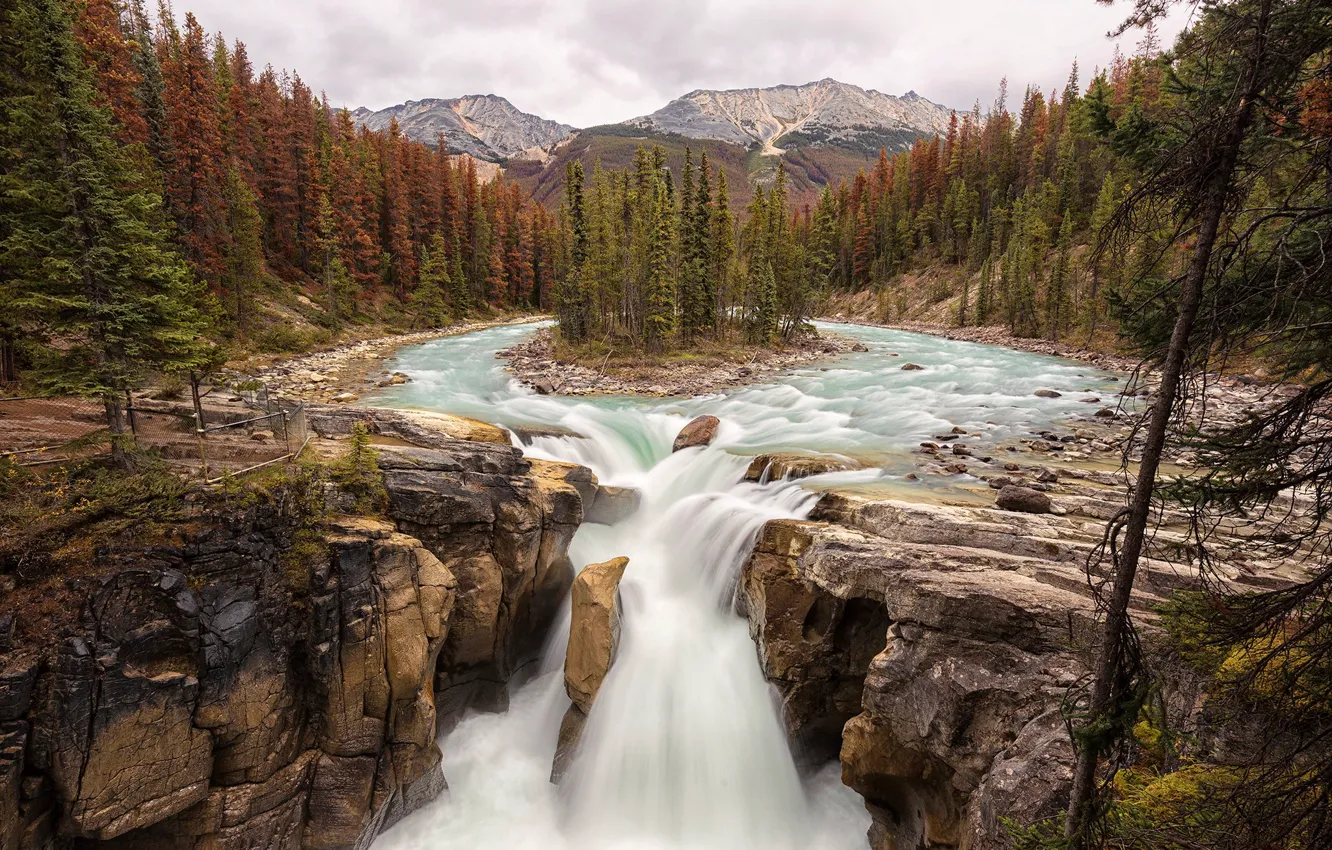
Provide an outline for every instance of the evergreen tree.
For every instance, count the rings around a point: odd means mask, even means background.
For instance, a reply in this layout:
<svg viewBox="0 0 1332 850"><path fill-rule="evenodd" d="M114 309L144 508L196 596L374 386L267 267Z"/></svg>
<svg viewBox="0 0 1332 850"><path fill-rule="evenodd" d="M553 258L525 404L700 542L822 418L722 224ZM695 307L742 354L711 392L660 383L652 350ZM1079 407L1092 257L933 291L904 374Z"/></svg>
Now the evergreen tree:
<svg viewBox="0 0 1332 850"><path fill-rule="evenodd" d="M737 300L732 290L732 266L735 255L735 222L730 210L730 200L727 180L724 170L719 170L716 198L712 212L711 233L713 252L713 278L715 294L713 310L718 333Z"/></svg>
<svg viewBox="0 0 1332 850"><path fill-rule="evenodd" d="M658 177L655 181L651 194L652 217L653 223L649 241L644 330L646 345L650 351L662 351L673 328L675 317L675 282L671 273L670 246L672 235L669 222L673 212L669 205L664 184Z"/></svg>
<svg viewBox="0 0 1332 850"><path fill-rule="evenodd" d="M1066 215L1060 228L1056 250L1056 257L1050 273L1045 299L1045 323L1050 340L1057 340L1071 312L1070 295L1073 283L1071 253L1073 245L1073 224L1071 215Z"/></svg>
<svg viewBox="0 0 1332 850"><path fill-rule="evenodd" d="M236 169L228 170L223 192L227 213L227 227L230 238L223 246L224 271L221 280L221 286L234 310L234 322L243 336L247 329L248 317L252 312L254 294L262 285L264 262L262 247L262 220L252 191Z"/></svg>
<svg viewBox="0 0 1332 850"><path fill-rule="evenodd" d="M432 236L428 247L424 249L420 265L420 277L412 297L412 302L415 324L428 328L438 328L448 324L449 312L446 300L451 288L448 252L443 236L437 233Z"/></svg>
<svg viewBox="0 0 1332 850"><path fill-rule="evenodd" d="M100 399L105 408L115 462L129 466L122 405L126 392L142 385L151 371L197 368L209 355L199 339L206 323L196 307L201 298L189 270L171 248L162 226L161 199L144 190L115 143L110 115L95 104L95 90L75 44L68 13L60 0L23 0L10 5L3 21L21 53L9 59L21 68L31 85L6 112L19 150L4 169L0 262L13 277L11 309L23 315L37 384L49 392Z"/></svg>
<svg viewBox="0 0 1332 850"><path fill-rule="evenodd" d="M581 161L573 160L566 168L565 187L566 195L565 212L568 218L571 240L570 260L559 298L559 318L561 333L570 341L580 341L588 336L588 283L585 279L586 266L589 254L587 215L583 185L584 172Z"/></svg>

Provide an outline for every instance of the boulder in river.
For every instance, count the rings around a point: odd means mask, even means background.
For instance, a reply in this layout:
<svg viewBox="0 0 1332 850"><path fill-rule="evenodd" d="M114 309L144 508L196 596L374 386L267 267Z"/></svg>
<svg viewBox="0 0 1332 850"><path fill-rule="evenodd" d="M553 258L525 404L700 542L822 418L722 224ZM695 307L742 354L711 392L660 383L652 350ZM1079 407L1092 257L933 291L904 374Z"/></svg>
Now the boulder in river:
<svg viewBox="0 0 1332 850"><path fill-rule="evenodd" d="M566 690L571 700L586 712L590 709L597 692L611 665L619 637L618 587L629 562L628 558L620 557L606 562L585 567L574 581L571 593L572 617L565 666Z"/></svg>
<svg viewBox="0 0 1332 850"><path fill-rule="evenodd" d="M829 455L806 455L779 453L756 456L746 471L745 480L758 482L788 479L793 480L831 472L858 469L861 465L847 458Z"/></svg>
<svg viewBox="0 0 1332 850"><path fill-rule="evenodd" d="M1062 397L1062 393L1048 389L1040 389L1034 392L1035 397L1048 398L1058 398Z"/></svg>
<svg viewBox="0 0 1332 850"><path fill-rule="evenodd" d="M1008 485L999 490L996 500L996 507L1005 510L1024 513L1037 514L1047 514L1052 512L1053 506L1050 496L1027 487Z"/></svg>
<svg viewBox="0 0 1332 850"><path fill-rule="evenodd" d="M642 496L641 491L632 487L621 487L605 485L598 485L590 507L585 517L585 521L599 524L612 525L636 513L640 507Z"/></svg>
<svg viewBox="0 0 1332 850"><path fill-rule="evenodd" d="M701 415L688 423L679 433L673 442L673 452L697 446L704 446L709 445L714 441L720 425L720 420L714 415Z"/></svg>
<svg viewBox="0 0 1332 850"><path fill-rule="evenodd" d="M595 697L614 659L620 631L618 587L630 559L619 557L607 562L586 566L575 580L570 594L572 613L565 665L565 689L572 702L562 721L551 773L551 782L558 784L576 753L578 742Z"/></svg>
<svg viewBox="0 0 1332 850"><path fill-rule="evenodd" d="M919 371L925 368L921 366L913 363L905 363L901 368L902 371Z"/></svg>

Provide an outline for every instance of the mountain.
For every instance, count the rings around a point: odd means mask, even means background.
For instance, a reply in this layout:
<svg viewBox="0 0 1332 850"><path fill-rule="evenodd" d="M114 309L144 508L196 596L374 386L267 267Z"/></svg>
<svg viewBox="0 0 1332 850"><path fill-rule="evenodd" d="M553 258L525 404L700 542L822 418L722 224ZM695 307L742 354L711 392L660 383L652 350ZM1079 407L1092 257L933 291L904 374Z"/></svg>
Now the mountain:
<svg viewBox="0 0 1332 850"><path fill-rule="evenodd" d="M414 101L376 111L361 107L351 113L356 123L377 131L386 128L395 117L404 136L434 146L442 132L448 152L469 154L478 159L499 163L513 158L543 160L555 145L573 134L575 128L520 111L505 98L492 94L466 96L450 99L429 99Z"/></svg>
<svg viewBox="0 0 1332 850"><path fill-rule="evenodd" d="M907 147L917 138L946 132L952 111L913 92L898 97L829 79L804 84L729 90L696 90L674 100L652 114L624 122L628 126L648 131L759 148L764 154L779 154L787 147L833 147L861 153L876 152L883 146L891 151Z"/></svg>

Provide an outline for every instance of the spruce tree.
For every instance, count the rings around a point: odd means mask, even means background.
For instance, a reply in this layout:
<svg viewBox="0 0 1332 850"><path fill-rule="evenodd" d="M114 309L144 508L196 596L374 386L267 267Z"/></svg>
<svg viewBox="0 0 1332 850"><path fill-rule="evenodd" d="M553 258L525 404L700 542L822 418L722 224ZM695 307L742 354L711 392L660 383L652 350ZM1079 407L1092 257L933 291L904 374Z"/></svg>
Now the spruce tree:
<svg viewBox="0 0 1332 850"><path fill-rule="evenodd" d="M243 336L247 329L248 317L253 311L253 300L256 292L262 285L264 261L262 246L262 219L256 205L256 198L235 167L228 170L223 189L230 240L222 245L224 268L221 284L233 309L237 329Z"/></svg>
<svg viewBox="0 0 1332 850"><path fill-rule="evenodd" d="M658 352L664 349L674 325L675 315L675 283L671 272L670 249L672 236L670 222L673 211L669 205L663 181L659 178L654 183L652 194L653 221L648 250L648 267L646 285L644 330L645 342L649 351Z"/></svg>
<svg viewBox="0 0 1332 850"><path fill-rule="evenodd" d="M735 221L730 209L730 201L727 180L724 170L719 169L718 184L711 225L713 251L714 315L719 332L730 316L730 308L734 306L736 299L732 289L732 265L735 254Z"/></svg>
<svg viewBox="0 0 1332 850"><path fill-rule="evenodd" d="M588 294L587 289L589 283L585 279L586 266L589 254L589 241L586 204L583 185L584 171L580 161L575 160L566 165L565 188L566 196L565 209L570 235L570 261L559 295L559 321L561 333L569 341L581 341L588 336L587 317Z"/></svg>
<svg viewBox="0 0 1332 850"><path fill-rule="evenodd" d="M423 249L418 282L412 296L412 303L414 324L428 328L440 328L448 323L449 312L446 298L451 289L448 254L443 236L437 233L432 236L427 248Z"/></svg>
<svg viewBox="0 0 1332 850"><path fill-rule="evenodd" d="M187 265L173 250L163 226L161 198L144 189L114 141L110 113L95 105L93 86L74 41L69 14L60 0L24 0L11 5L3 23L21 52L13 58L31 83L7 112L17 149L3 171L3 221L0 225L0 262L13 277L14 298L8 307L22 316L36 384L46 392L98 399L103 403L112 437L113 458L122 468L130 465L122 404L126 391L142 386L153 370L186 370L204 365L209 353L199 338L206 324L198 306L202 297Z"/></svg>

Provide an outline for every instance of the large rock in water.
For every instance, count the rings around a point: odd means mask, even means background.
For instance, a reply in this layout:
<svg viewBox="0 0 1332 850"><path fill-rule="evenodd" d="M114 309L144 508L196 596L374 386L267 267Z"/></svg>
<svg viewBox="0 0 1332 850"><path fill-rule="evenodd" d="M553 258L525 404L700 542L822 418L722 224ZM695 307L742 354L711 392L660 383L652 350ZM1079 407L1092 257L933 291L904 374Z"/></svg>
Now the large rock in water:
<svg viewBox="0 0 1332 850"><path fill-rule="evenodd" d="M641 505L642 493L637 488L597 485L595 499L585 518L587 522L610 525L621 521L636 513Z"/></svg>
<svg viewBox="0 0 1332 850"><path fill-rule="evenodd" d="M565 686L570 699L586 713L590 710L594 699L611 665L619 639L618 587L630 559L620 557L610 561L585 567L574 581L571 593L572 616L565 665Z"/></svg>
<svg viewBox="0 0 1332 850"><path fill-rule="evenodd" d="M688 423L679 433L673 443L673 452L677 452L687 448L710 445L714 441L721 421L714 415L701 415Z"/></svg>
<svg viewBox="0 0 1332 850"><path fill-rule="evenodd" d="M804 455L784 453L757 455L746 470L745 480L753 482L800 479L830 472L860 469L860 464L848 458L831 455Z"/></svg>
<svg viewBox="0 0 1332 850"><path fill-rule="evenodd" d="M621 556L610 561L585 567L575 580L570 594L572 611L565 665L565 689L572 702L562 722L551 777L551 782L559 782L576 752L578 740L597 693L613 662L618 643L620 628L618 587L630 560Z"/></svg>

